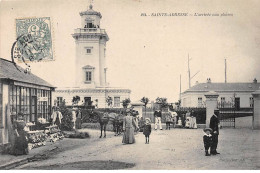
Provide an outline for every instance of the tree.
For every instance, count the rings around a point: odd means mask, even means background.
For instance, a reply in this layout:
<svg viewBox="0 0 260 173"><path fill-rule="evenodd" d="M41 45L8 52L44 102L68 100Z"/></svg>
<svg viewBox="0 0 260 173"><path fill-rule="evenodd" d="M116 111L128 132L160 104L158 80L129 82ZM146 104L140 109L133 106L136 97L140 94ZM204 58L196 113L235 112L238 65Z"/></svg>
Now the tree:
<svg viewBox="0 0 260 173"><path fill-rule="evenodd" d="M156 103L159 104L161 109L164 108L168 108L168 105L167 98L162 98L158 97L157 99L156 97Z"/></svg>
<svg viewBox="0 0 260 173"><path fill-rule="evenodd" d="M140 101L143 103L144 103L145 111L145 117L146 115L146 107L149 102L149 99L147 97L143 97L143 99L142 97Z"/></svg>
<svg viewBox="0 0 260 173"><path fill-rule="evenodd" d="M78 96L74 96L72 100L73 105L78 105L79 100L80 102L80 97Z"/></svg>
<svg viewBox="0 0 260 173"><path fill-rule="evenodd" d="M60 108L60 112L61 112L63 116L61 126L61 130L64 130L69 131L73 130L73 128L74 124L72 120L73 119L71 110L70 109L66 107L66 104L65 99L60 103L59 108Z"/></svg>
<svg viewBox="0 0 260 173"><path fill-rule="evenodd" d="M125 108L129 107L128 106L131 102L130 98L127 98L123 100L122 103L123 107Z"/></svg>
<svg viewBox="0 0 260 173"><path fill-rule="evenodd" d="M106 103L107 103L109 107L112 107L113 103L113 101L112 97L108 96L106 99Z"/></svg>

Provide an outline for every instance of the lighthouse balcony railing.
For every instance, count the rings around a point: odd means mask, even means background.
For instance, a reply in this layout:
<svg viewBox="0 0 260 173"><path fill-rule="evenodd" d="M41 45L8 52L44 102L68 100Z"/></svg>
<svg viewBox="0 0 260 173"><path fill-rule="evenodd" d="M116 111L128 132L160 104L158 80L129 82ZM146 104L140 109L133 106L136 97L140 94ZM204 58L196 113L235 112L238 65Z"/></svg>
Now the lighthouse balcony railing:
<svg viewBox="0 0 260 173"><path fill-rule="evenodd" d="M105 30L104 29L96 28L78 28L74 30L74 33L97 33L106 34Z"/></svg>

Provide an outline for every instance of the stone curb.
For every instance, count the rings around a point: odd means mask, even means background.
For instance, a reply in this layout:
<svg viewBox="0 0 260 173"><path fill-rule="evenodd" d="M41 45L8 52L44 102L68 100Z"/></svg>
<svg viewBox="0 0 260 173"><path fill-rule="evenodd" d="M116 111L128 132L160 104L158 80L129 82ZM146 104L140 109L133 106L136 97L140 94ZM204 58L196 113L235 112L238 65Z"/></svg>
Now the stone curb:
<svg viewBox="0 0 260 173"><path fill-rule="evenodd" d="M49 153L50 153L54 150L57 149L57 146L53 145L48 145L50 146L45 146L43 147L48 147L48 149L44 150L41 151L31 155L27 155L23 156L26 158L18 159L12 159L15 161L11 161L3 164L0 163L0 173L1 171L1 170L5 170L12 169L25 164L29 162L32 162L39 157L40 157L48 152ZM1 158L1 154L0 156Z"/></svg>
<svg viewBox="0 0 260 173"><path fill-rule="evenodd" d="M14 168L18 166L23 165L27 163L28 163L28 161L29 159L35 157L33 156L25 158L17 160L16 160L12 162L7 163L3 165L0 165L0 170L8 170Z"/></svg>
<svg viewBox="0 0 260 173"><path fill-rule="evenodd" d="M49 148L49 149L42 151L38 153L36 153L30 156L25 157L27 156L24 157L26 158L18 159L19 160L14 159L14 161L8 162L2 165L0 165L0 170L7 170L12 169L19 166L23 165L29 162L33 162L33 160L36 160L34 159L38 157L36 156L41 156L43 154L47 152L50 152L56 149L58 147L53 147L55 146Z"/></svg>

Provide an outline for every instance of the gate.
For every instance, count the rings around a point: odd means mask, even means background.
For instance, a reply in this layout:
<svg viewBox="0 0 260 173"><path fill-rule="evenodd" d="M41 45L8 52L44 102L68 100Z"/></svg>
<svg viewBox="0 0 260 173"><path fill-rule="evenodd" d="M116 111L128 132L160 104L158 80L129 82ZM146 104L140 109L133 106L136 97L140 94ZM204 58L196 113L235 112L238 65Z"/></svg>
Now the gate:
<svg viewBox="0 0 260 173"><path fill-rule="evenodd" d="M220 126L223 127L231 127L235 128L235 124L236 112L235 105L233 103L229 102L219 102L218 104L219 114Z"/></svg>

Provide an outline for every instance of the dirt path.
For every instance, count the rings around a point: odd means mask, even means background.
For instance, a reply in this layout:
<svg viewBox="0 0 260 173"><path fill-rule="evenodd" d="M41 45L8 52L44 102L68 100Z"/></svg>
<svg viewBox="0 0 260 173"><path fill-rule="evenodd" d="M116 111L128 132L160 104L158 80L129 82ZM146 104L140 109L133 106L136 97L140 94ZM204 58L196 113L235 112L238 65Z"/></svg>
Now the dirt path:
<svg viewBox="0 0 260 173"><path fill-rule="evenodd" d="M125 145L121 144L122 136L114 137L112 133L108 132L107 138L98 139L99 131L93 130L85 129L82 131L89 131L92 137L91 139L66 139L60 142L59 148L62 148L62 152L60 152L48 159L34 162L19 167L16 169L104 169L260 169L260 131L254 131L247 129L225 129L221 130L219 138L219 146L218 151L222 154L215 156L205 157L202 141L202 137L203 133L201 129L192 130L186 129L174 129L170 131L152 131L150 142L150 144L145 144L144 137L140 132L136 137L136 144Z"/></svg>

